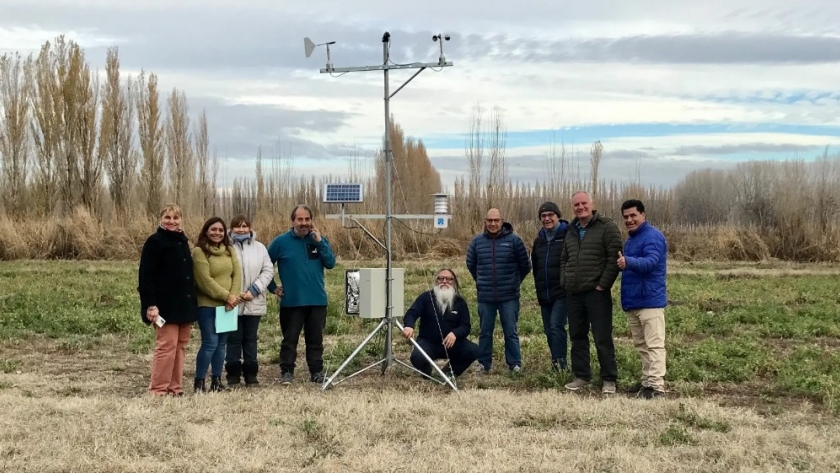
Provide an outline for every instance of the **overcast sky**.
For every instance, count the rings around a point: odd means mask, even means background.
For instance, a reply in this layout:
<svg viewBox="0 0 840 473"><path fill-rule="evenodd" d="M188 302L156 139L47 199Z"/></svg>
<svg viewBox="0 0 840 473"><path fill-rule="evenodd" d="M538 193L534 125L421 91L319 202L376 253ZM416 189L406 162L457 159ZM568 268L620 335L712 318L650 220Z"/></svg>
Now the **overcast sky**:
<svg viewBox="0 0 840 473"><path fill-rule="evenodd" d="M391 32L391 58L395 63L436 62L439 54L433 33L451 34L443 53L456 65L437 72L426 70L391 100L391 111L407 134L423 140L446 185L467 168L463 147L474 107L499 108L504 116L511 178L532 182L544 177L550 142L565 143L568 154L579 157L582 176L588 173L588 150L593 140L601 140L604 148L601 175L609 180L633 177L639 161L645 183L670 186L694 168L725 168L747 159L814 158L828 146L831 153L840 142L840 35L836 27L840 2L825 0L794 2L775 0L596 0L568 2L533 0L521 3L497 0L375 2L371 0L300 2L249 0L234 8L235 1L147 0L122 1L0 0L0 50L28 53L61 33L82 44L93 67L104 70L106 48L119 46L122 73L136 75L142 69L156 73L165 92L176 87L186 92L192 114L207 110L212 145L223 159L221 177L252 176L257 149L295 157L295 170L303 174L347 173L351 155L373 156L384 127L381 72L350 73L336 78L319 72L327 60L323 46L306 59L302 37L309 36L317 43L336 41L331 50L335 67L374 65L382 62L382 32ZM392 71L392 91L414 71Z"/></svg>

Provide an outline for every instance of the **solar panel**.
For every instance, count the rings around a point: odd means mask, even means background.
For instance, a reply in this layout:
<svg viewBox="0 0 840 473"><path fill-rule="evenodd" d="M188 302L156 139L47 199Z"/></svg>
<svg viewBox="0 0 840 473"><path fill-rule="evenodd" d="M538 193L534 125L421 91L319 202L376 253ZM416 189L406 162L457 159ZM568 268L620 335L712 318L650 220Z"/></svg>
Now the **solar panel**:
<svg viewBox="0 0 840 473"><path fill-rule="evenodd" d="M344 203L351 202L358 203L363 202L363 188L361 183L329 183L324 185L323 202L328 203Z"/></svg>

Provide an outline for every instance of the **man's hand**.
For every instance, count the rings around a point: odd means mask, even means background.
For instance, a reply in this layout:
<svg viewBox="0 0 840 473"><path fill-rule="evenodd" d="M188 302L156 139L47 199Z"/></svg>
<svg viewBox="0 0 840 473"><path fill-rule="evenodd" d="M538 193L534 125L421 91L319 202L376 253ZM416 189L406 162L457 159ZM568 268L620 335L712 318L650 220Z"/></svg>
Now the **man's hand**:
<svg viewBox="0 0 840 473"><path fill-rule="evenodd" d="M619 251L618 254L617 264L620 269L624 270L626 267L626 261L621 251Z"/></svg>
<svg viewBox="0 0 840 473"><path fill-rule="evenodd" d="M453 346L456 340L456 336L451 332L443 339L443 344L445 348L449 349Z"/></svg>
<svg viewBox="0 0 840 473"><path fill-rule="evenodd" d="M283 286L277 286L274 291L274 294L279 297L281 297L284 295L284 291Z"/></svg>
<svg viewBox="0 0 840 473"><path fill-rule="evenodd" d="M320 232L317 227L313 224L310 231L313 239L316 243L321 241L322 238Z"/></svg>
<svg viewBox="0 0 840 473"><path fill-rule="evenodd" d="M405 327L402 332L404 337L407 339L411 339L412 338L414 333L414 329L411 327Z"/></svg>

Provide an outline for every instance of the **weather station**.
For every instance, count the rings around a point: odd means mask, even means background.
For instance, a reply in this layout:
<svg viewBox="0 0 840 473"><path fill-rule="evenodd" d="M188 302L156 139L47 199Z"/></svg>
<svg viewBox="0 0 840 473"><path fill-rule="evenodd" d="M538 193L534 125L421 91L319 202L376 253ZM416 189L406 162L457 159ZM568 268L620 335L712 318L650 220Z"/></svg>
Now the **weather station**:
<svg viewBox="0 0 840 473"><path fill-rule="evenodd" d="M335 77L352 72L382 71L384 76L384 125L383 152L385 163L385 214L358 214L346 213L346 204L356 204L364 202L364 187L358 183L327 183L323 190L323 203L340 204L340 213L325 215L329 219L339 219L343 227L350 220L385 251L386 259L386 268L364 268L347 270L345 276L345 312L349 315L369 319L380 319L379 323L329 377L325 378L322 390L378 366L382 374L396 364L426 376L409 364L394 356L392 336L395 327L401 331L404 327L397 318L402 316L405 310L404 289L405 269L392 267L392 220L432 220L435 228L442 229L447 228L451 217L449 210L449 195L444 193L432 194L434 201L434 214L392 214L391 180L393 157L390 140L390 99L427 68L439 71L443 68L453 66L453 62L447 62L443 50L443 44L451 39L450 34L436 34L432 36L433 42L439 43L440 54L437 62L398 64L390 59L391 34L387 32L382 35L383 58L381 64L365 66L337 67L333 66L331 48L335 41L316 44L309 38L304 38L305 55L309 58L317 47L326 46L327 65L319 71ZM375 336L384 332L384 352L382 358L374 363L340 379L339 375ZM433 380L450 386L454 391L459 390L452 380L411 337L410 342L431 364L443 381ZM389 71L405 69L418 70L391 93ZM359 220L380 220L385 220L385 242L380 242Z"/></svg>

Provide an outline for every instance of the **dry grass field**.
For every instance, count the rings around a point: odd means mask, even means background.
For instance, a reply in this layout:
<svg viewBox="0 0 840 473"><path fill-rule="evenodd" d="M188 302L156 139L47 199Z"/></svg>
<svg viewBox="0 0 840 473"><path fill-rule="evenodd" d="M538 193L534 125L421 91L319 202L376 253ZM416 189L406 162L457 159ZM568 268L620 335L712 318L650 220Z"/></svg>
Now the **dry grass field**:
<svg viewBox="0 0 840 473"><path fill-rule="evenodd" d="M570 376L551 374L531 278L523 286L523 310L520 325L525 373L516 378L501 370L502 342L497 329L494 372L487 377L467 373L457 380L459 392L423 380L400 366L367 372L325 391L303 379L286 388L277 383L278 324L275 317L266 317L260 330L261 387L218 394L161 399L146 396L153 335L138 319L135 262L19 261L0 264L0 472L351 471L466 471L703 472L840 471L840 268L836 265L673 263L669 278L667 399L644 401L621 394L604 399L597 388L575 394L561 389ZM331 374L376 323L342 315L342 266L328 272L331 304L328 322L327 369ZM406 301L428 286L436 266L451 264L460 275L467 299L474 302L474 287L460 261L407 264ZM626 321L615 307L615 330L621 387L634 383L640 364L630 342ZM377 337L352 364L355 369L380 359L383 344ZM199 337L195 330L188 352L185 380L190 384ZM408 345L395 335L394 348L399 359L407 361ZM346 267L381 266L381 262L344 261Z"/></svg>

